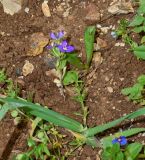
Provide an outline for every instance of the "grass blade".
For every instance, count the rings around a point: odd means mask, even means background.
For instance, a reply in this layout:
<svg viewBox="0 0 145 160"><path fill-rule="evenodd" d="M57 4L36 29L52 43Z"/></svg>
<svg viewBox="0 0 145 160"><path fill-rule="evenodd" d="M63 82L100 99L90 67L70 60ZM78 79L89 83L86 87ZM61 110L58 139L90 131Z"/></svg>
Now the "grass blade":
<svg viewBox="0 0 145 160"><path fill-rule="evenodd" d="M111 128L120 123L126 119L133 119L137 117L145 114L145 108L142 108L138 110L125 116L113 121L106 124L97 126L92 128L87 129L84 133L87 137L91 137L110 128Z"/></svg>
<svg viewBox="0 0 145 160"><path fill-rule="evenodd" d="M63 127L79 133L83 131L83 127L82 124L70 118L59 113L53 111L49 109L45 108L40 105L31 103L32 102L28 102L22 99L15 99L7 97L8 98L0 98L0 102L7 104L9 107L9 109L21 108L26 111L27 111L31 114L35 116L39 117L43 119L61 127ZM1 113L1 109L0 111Z"/></svg>

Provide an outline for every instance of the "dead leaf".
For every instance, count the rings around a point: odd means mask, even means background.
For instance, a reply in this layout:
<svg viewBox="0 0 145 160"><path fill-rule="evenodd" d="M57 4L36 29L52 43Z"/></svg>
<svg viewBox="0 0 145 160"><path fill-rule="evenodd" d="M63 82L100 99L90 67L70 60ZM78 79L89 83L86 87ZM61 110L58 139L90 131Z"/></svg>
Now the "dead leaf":
<svg viewBox="0 0 145 160"><path fill-rule="evenodd" d="M24 65L22 69L22 72L24 76L28 76L27 75L32 73L34 69L33 63L32 65L28 60L26 60Z"/></svg>
<svg viewBox="0 0 145 160"><path fill-rule="evenodd" d="M51 15L49 7L47 3L48 3L48 1L44 1L42 4L42 11L44 15L44 16L49 17L51 17Z"/></svg>
<svg viewBox="0 0 145 160"><path fill-rule="evenodd" d="M29 42L30 47L29 45L30 48L27 54L27 55L32 56L36 56L42 53L45 46L48 44L49 40L47 37L45 37L43 33L39 32L33 34L32 35Z"/></svg>
<svg viewBox="0 0 145 160"><path fill-rule="evenodd" d="M110 4L112 5L108 8L108 12L112 14L124 14L133 13L134 11L133 6L132 8L132 3L130 2L125 2L125 0L120 0L118 1L113 1L115 2Z"/></svg>

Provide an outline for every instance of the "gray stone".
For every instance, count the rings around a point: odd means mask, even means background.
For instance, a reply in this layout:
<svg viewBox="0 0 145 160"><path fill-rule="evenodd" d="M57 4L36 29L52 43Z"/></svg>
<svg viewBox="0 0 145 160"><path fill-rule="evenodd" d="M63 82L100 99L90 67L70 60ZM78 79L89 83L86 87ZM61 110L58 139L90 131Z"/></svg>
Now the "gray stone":
<svg viewBox="0 0 145 160"><path fill-rule="evenodd" d="M86 14L85 18L87 21L95 23L100 20L101 17L99 9L95 4L91 3L87 6L86 10L87 16Z"/></svg>
<svg viewBox="0 0 145 160"><path fill-rule="evenodd" d="M1 2L3 6L4 12L8 14L13 15L21 10L24 3L26 4L27 0L0 0L0 2Z"/></svg>

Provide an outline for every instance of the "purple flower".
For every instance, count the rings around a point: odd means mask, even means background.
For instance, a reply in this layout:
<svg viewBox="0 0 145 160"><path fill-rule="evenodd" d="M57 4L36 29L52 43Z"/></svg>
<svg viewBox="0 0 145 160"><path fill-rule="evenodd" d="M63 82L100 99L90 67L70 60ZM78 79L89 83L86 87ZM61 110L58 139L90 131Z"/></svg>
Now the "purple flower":
<svg viewBox="0 0 145 160"><path fill-rule="evenodd" d="M50 36L53 40L57 40L62 38L64 36L64 32L62 31L61 31L57 33L53 33L53 31L50 35Z"/></svg>
<svg viewBox="0 0 145 160"><path fill-rule="evenodd" d="M67 43L67 41L63 41L58 47L60 51L65 53L65 52L69 53L74 51L75 48Z"/></svg>
<svg viewBox="0 0 145 160"><path fill-rule="evenodd" d="M121 147L122 146L123 146L127 144L127 140L125 136L121 136L118 138L116 138L112 140L112 144L119 143Z"/></svg>

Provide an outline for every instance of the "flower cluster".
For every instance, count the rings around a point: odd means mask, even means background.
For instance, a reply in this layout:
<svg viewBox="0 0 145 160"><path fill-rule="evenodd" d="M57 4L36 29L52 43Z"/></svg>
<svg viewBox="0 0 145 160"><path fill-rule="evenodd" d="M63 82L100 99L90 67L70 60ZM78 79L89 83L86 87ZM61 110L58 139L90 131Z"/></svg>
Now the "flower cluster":
<svg viewBox="0 0 145 160"><path fill-rule="evenodd" d="M119 143L121 147L122 146L123 146L127 144L127 140L125 136L121 136L112 140L112 144Z"/></svg>
<svg viewBox="0 0 145 160"><path fill-rule="evenodd" d="M67 53L73 52L75 50L74 46L69 45L67 41L66 40L62 40L62 41L60 40L64 37L64 33L65 32L61 31L57 33L53 33L53 31L50 35L51 39L55 41L54 42L53 45L49 46L47 46L48 49L52 49L53 47L57 47L58 48L60 52Z"/></svg>

